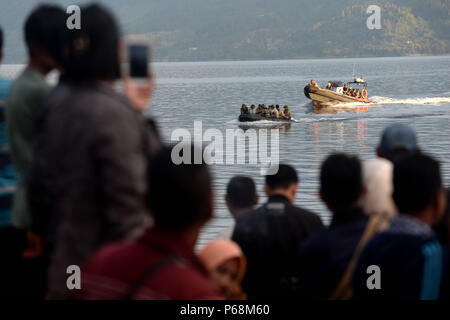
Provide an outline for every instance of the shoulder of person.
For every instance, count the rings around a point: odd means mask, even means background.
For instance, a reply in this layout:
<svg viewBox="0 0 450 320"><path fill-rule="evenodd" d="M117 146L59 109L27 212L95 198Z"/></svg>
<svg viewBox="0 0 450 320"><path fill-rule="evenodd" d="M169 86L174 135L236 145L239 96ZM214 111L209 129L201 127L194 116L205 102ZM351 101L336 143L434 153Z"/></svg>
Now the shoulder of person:
<svg viewBox="0 0 450 320"><path fill-rule="evenodd" d="M162 270L158 277L158 278L164 282L164 288L168 290L168 295L175 299L189 300L210 299L220 299L219 294L214 290L207 277L194 268L189 262L176 263Z"/></svg>
<svg viewBox="0 0 450 320"><path fill-rule="evenodd" d="M289 206L291 211L294 212L303 218L313 223L317 223L318 224L323 225L323 223L319 215L307 209L293 205L292 204Z"/></svg>

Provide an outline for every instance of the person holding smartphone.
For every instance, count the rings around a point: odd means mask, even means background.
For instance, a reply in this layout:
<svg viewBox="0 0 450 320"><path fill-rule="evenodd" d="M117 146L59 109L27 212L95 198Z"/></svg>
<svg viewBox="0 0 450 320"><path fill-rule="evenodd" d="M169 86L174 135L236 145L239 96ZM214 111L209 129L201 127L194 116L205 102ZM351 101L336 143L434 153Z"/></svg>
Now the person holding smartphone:
<svg viewBox="0 0 450 320"><path fill-rule="evenodd" d="M70 299L72 292L67 286L67 266L75 265L81 267L96 250L104 244L138 235L149 222L147 211L143 200L147 192L147 166L149 156L160 148L160 143L154 131L150 129L142 112L149 104L153 88L153 80L148 69L138 74L145 80L140 83L135 82L131 74L124 76L125 95L116 92L113 85L120 77L119 29L113 16L100 5L90 5L81 9L84 24L80 30L66 30L63 42L63 72L60 83L47 100L38 138L35 147L36 156L32 168L29 186L29 195L33 229L44 238L50 254L48 299Z"/></svg>

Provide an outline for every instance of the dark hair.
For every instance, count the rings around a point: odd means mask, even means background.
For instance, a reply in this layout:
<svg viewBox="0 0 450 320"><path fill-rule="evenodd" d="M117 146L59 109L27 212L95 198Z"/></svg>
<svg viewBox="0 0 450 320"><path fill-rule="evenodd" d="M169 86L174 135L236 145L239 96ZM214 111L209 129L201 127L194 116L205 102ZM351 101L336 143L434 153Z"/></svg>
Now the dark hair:
<svg viewBox="0 0 450 320"><path fill-rule="evenodd" d="M229 182L227 186L226 196L229 202L232 207L237 209L244 208L249 208L253 206L255 201L256 195L256 189L254 181L250 177L242 176L234 176Z"/></svg>
<svg viewBox="0 0 450 320"><path fill-rule="evenodd" d="M2 51L3 47L3 32L1 26L0 28L0 51Z"/></svg>
<svg viewBox="0 0 450 320"><path fill-rule="evenodd" d="M115 80L120 76L119 45L119 29L116 21L112 14L100 5L96 4L81 8L81 29L68 30L66 27L64 42L64 54L63 67L66 79L73 82L92 82L98 80Z"/></svg>
<svg viewBox="0 0 450 320"><path fill-rule="evenodd" d="M210 217L207 211L207 206L212 196L211 179L208 168L205 163L197 164L183 164L175 165L171 158L172 148L168 147L164 147L151 159L148 173L149 192L147 200L149 208L153 216L154 220L155 226L164 230L177 231L183 231L195 222L206 222ZM196 148L190 145L186 145L186 148L190 148L192 157L195 153Z"/></svg>
<svg viewBox="0 0 450 320"><path fill-rule="evenodd" d="M292 167L284 164L280 164L277 173L273 175L267 175L265 178L265 183L269 188L273 190L279 188L286 189L294 183L298 184L299 180L296 170Z"/></svg>
<svg viewBox="0 0 450 320"><path fill-rule="evenodd" d="M413 154L400 159L394 164L393 177L394 190L393 197L395 203L401 213L414 215L427 207L433 199L442 186L439 163L429 156L421 154Z"/></svg>
<svg viewBox="0 0 450 320"><path fill-rule="evenodd" d="M320 176L321 191L329 207L333 209L344 208L350 206L358 200L361 194L362 186L362 173L361 164L358 157L340 153L331 155L322 163Z"/></svg>
<svg viewBox="0 0 450 320"><path fill-rule="evenodd" d="M24 27L25 41L27 45L28 51L30 57L34 57L33 46L37 47L43 50L59 63L61 60L61 41L63 33L66 28L66 14L60 6L44 4L46 5L41 5L31 12L26 21Z"/></svg>

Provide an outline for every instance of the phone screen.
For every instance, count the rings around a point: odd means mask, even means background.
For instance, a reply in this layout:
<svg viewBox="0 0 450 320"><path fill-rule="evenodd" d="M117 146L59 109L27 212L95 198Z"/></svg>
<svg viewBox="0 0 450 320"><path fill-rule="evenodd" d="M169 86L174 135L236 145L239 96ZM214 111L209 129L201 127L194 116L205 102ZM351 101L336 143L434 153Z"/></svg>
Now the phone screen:
<svg viewBox="0 0 450 320"><path fill-rule="evenodd" d="M130 69L130 76L134 78L144 78L148 77L148 65L149 61L148 56L148 46L142 45L129 45Z"/></svg>

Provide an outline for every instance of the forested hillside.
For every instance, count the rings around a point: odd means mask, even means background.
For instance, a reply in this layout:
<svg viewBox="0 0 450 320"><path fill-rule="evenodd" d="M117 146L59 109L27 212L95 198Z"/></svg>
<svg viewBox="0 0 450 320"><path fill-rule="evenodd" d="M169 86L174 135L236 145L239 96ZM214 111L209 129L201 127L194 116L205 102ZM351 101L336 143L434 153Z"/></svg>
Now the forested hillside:
<svg viewBox="0 0 450 320"><path fill-rule="evenodd" d="M166 61L243 59L278 59L312 57L351 57L417 55L437 55L450 53L450 1L446 0L323 0L317 1L291 0L129 0L110 0L102 2L112 9L121 22L124 33L135 33L146 34L154 38L156 59ZM19 0L15 1L0 0L0 22L7 35L8 61L23 60L24 54L21 32L21 25L27 13L38 1ZM366 25L366 21L369 16L366 12L367 7L374 4L381 7L381 30L369 30ZM54 1L66 5L74 1Z"/></svg>

